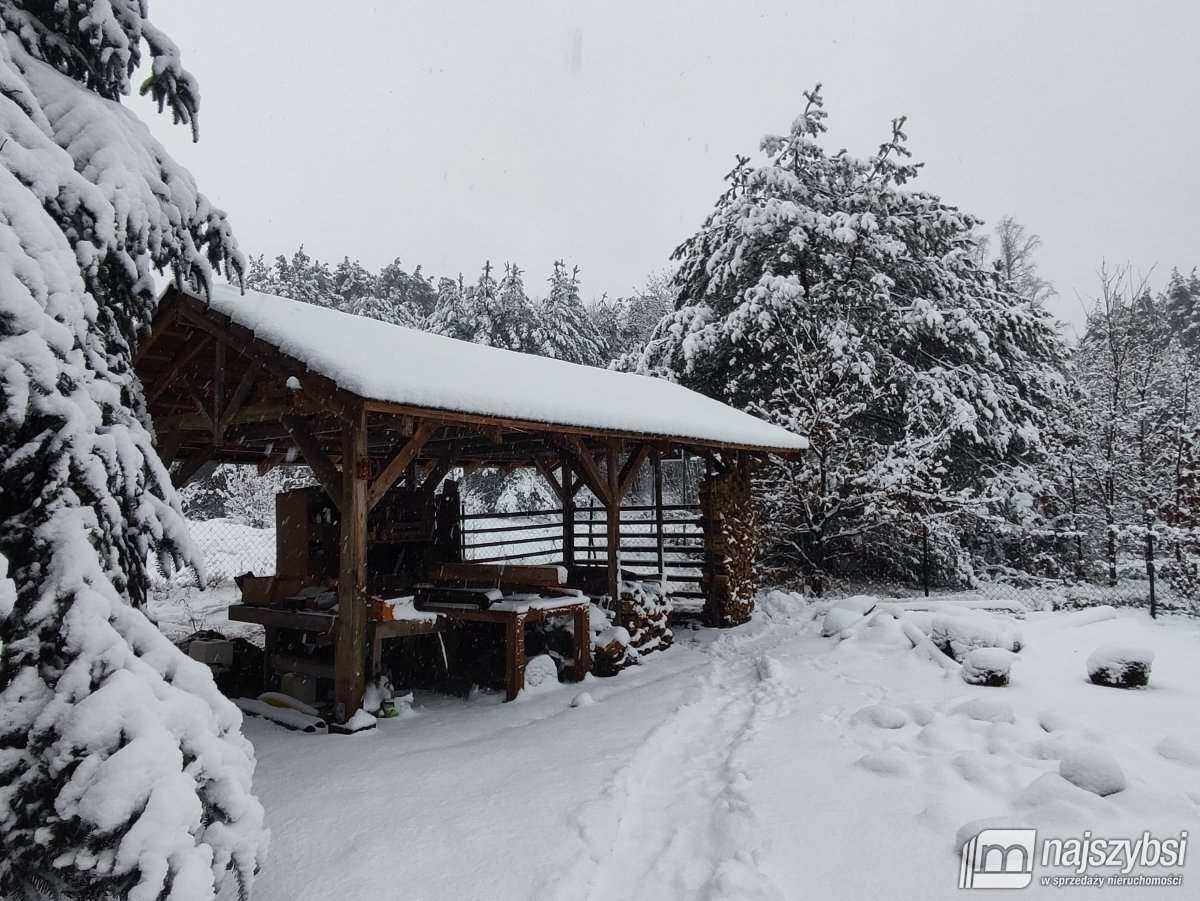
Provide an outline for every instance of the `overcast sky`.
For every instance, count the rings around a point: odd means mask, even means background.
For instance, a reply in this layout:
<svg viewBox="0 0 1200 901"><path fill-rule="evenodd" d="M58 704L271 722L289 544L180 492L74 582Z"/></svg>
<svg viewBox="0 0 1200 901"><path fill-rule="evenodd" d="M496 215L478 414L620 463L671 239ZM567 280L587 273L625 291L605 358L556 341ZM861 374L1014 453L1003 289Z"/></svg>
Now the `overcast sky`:
<svg viewBox="0 0 1200 901"><path fill-rule="evenodd" d="M1051 309L1063 319L1080 320L1079 294L1092 295L1101 259L1155 270L1159 285L1171 268L1200 265L1194 218L1200 202L1197 99L1200 77L1200 3L1180 2L713 2L350 2L303 0L152 1L151 16L177 43L201 86L201 142L136 100L134 105L213 201L227 210L243 249L269 258L304 245L313 256L335 263L346 255L374 268L396 257L431 274L476 274L485 259L520 263L531 291L538 291L557 257L580 266L585 296L629 293L703 222L737 153L756 152L762 134L785 131L803 105L802 91L823 82L830 127L828 147L866 156L887 136L892 116L907 115L911 150L926 166L916 185L990 221L1010 213L1042 236L1041 270L1061 292Z"/></svg>

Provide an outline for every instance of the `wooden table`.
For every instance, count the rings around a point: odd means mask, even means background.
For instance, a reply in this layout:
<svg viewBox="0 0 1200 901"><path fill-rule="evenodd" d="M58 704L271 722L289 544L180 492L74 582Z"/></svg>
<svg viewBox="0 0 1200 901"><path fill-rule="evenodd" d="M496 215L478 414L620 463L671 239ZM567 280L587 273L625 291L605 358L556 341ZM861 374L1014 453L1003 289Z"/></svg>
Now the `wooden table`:
<svg viewBox="0 0 1200 901"><path fill-rule="evenodd" d="M228 619L236 621L258 624L264 627L264 676L268 677L274 669L332 679L334 668L332 664L309 660L305 657L276 654L275 648L280 630L300 631L325 637L336 648L338 617L331 612L286 609L269 606L256 606L241 604L228 607ZM432 634L445 631L448 625L444 615L434 620L399 620L388 622L368 621L368 645L371 649L371 676L379 674L383 642L391 639Z"/></svg>
<svg viewBox="0 0 1200 901"><path fill-rule="evenodd" d="M464 604L430 603L423 606L426 611L439 613L451 622L478 622L504 625L506 632L506 700L513 700L524 686L525 656L525 625L530 622L539 622L566 616L572 617L574 628L573 679L580 682L591 669L590 599L585 598L565 598L506 599L485 608Z"/></svg>

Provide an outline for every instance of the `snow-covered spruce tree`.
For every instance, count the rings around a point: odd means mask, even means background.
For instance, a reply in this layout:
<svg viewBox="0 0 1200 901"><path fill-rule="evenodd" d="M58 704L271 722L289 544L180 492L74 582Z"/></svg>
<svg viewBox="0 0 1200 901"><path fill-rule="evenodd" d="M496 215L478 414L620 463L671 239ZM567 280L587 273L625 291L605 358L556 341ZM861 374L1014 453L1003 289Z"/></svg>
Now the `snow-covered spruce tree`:
<svg viewBox="0 0 1200 901"><path fill-rule="evenodd" d="M555 261L553 275L549 278L550 291L542 303L539 317L543 339L540 351L543 355L575 363L597 366L605 365L608 356L601 338L579 296L578 267L569 272L562 261Z"/></svg>
<svg viewBox="0 0 1200 901"><path fill-rule="evenodd" d="M867 160L822 150L825 112L817 89L787 135L765 137L763 165L740 157L727 190L700 231L677 249L677 311L657 325L637 368L673 376L686 384L811 437L812 453L805 464L770 471L767 498L770 548L781 563L815 573L835 571L852 555L857 566L909 571L921 524L1002 503L1013 467L1041 452L1041 425L1060 397L1063 344L1047 315L1015 294L994 269L975 262L974 218L906 185L915 176L898 119L889 140ZM962 556L948 551L944 567L962 572ZM939 526L944 542L954 542L957 528Z"/></svg>
<svg viewBox="0 0 1200 901"><path fill-rule="evenodd" d="M243 264L222 212L213 208L135 116L119 104L146 43L153 73L142 89L194 128L198 92L170 40L148 22L145 0L66 0L58 3L13 1L0 4L0 372L5 402L0 408L0 553L16 590L0 606L0 896L7 898L209 898L231 881L246 896L266 844L261 804L250 794L254 751L240 733L240 713L218 693L207 669L183 656L143 614L149 557L182 564L192 548L167 473L153 450L131 357L136 334L149 320L156 301L151 269L170 270L176 279L204 288L219 265L237 273Z"/></svg>

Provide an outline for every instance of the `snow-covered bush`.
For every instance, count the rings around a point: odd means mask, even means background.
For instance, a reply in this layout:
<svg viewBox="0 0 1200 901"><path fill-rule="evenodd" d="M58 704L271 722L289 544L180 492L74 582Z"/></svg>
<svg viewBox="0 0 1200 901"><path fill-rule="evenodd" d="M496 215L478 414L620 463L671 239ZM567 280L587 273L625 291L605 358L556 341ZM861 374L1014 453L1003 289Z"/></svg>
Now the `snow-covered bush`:
<svg viewBox="0 0 1200 901"><path fill-rule="evenodd" d="M267 843L262 807L251 793L254 751L240 733L241 715L216 689L209 669L183 655L141 612L150 580L146 562L155 555L168 567L195 560L178 501L147 430L144 399L132 367L133 345L152 317L156 300L152 268L199 289L211 285L217 266L236 275L244 264L221 211L212 207L137 118L118 103L146 45L153 61L146 91L180 121L195 124L198 86L180 64L176 46L146 19L146 0L77 0L55 3L14 0L0 4L0 374L5 402L0 409L0 556L7 559L15 592L0 590L0 896L211 900L223 886L247 897Z"/></svg>
<svg viewBox="0 0 1200 901"><path fill-rule="evenodd" d="M828 609L822 622L822 636L829 637L837 635L856 624L876 607L878 602L875 597L864 595L836 600Z"/></svg>
<svg viewBox="0 0 1200 901"><path fill-rule="evenodd" d="M1011 668L1016 656L1011 651L996 647L978 647L972 649L965 655L960 673L963 680L969 684L996 687L1003 687L1009 685Z"/></svg>
<svg viewBox="0 0 1200 901"><path fill-rule="evenodd" d="M933 643L944 653L960 663L973 648L1001 648L1017 654L1023 647L1022 636L1010 625L982 611L959 610L952 613L939 613L932 618L930 636Z"/></svg>
<svg viewBox="0 0 1200 901"><path fill-rule="evenodd" d="M1086 664L1089 677L1094 684L1123 688L1141 688L1148 684L1154 653L1149 649L1114 646L1100 647L1090 655Z"/></svg>

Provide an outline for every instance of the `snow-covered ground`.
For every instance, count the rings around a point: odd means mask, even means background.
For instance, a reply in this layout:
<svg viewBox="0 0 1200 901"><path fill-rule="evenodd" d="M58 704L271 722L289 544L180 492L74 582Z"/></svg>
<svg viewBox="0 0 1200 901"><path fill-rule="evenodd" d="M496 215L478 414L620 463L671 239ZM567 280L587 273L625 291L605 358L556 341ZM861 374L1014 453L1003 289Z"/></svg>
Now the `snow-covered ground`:
<svg viewBox="0 0 1200 901"><path fill-rule="evenodd" d="M833 637L821 637L826 605L775 592L761 602L754 622L737 630L678 632L676 646L613 678L566 685L503 705L496 694L465 701L419 693L415 713L353 736L302 735L253 718L244 725L258 752L256 784L273 832L271 853L256 888L256 899L591 899L672 898L961 899L956 834L974 820L1038 828L1040 837L1170 838L1197 827L1200 802L1200 627L1186 619L1151 621L1140 611L1033 612L1021 620L981 612L1021 644L1008 688L968 686L951 663L912 646L913 625L929 631L931 614L882 604ZM1085 661L1098 647L1115 644L1154 650L1150 687L1130 692L1088 682ZM1184 874L1181 888L1050 888L1039 877L1066 872L1038 868L1026 895L1072 898L1194 897L1200 865L1190 860L1156 872ZM1060 767L1081 783L1112 778L1114 763L1127 786L1106 798L1077 787L1059 775ZM584 691L597 703L570 705Z"/></svg>

